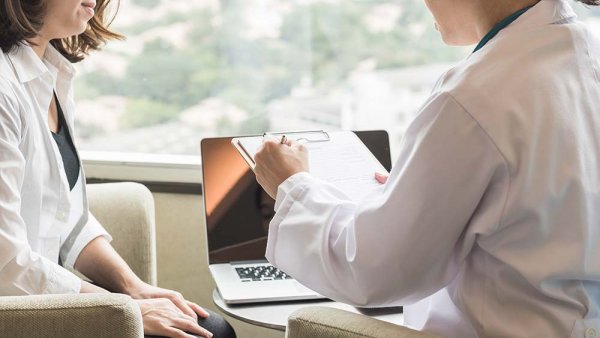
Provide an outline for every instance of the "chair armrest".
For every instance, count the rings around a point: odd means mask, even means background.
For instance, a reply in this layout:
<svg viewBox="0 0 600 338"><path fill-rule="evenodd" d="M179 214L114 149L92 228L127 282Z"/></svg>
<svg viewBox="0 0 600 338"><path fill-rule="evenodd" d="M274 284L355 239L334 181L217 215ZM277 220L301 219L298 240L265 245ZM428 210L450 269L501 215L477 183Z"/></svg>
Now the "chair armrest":
<svg viewBox="0 0 600 338"><path fill-rule="evenodd" d="M112 338L116 337L129 338L143 338L143 326L141 313L137 304L128 296L117 294L88 294L86 295L55 295L0 297L0 333L1 337L28 338L64 337L91 338Z"/></svg>
<svg viewBox="0 0 600 338"><path fill-rule="evenodd" d="M337 309L324 307L307 307L294 312L288 319L288 326L286 332L286 338L306 338L310 337L331 338L387 338L391 337L402 338L440 338L440 337L416 331L405 327L382 321L363 315L361 315Z"/></svg>
<svg viewBox="0 0 600 338"><path fill-rule="evenodd" d="M154 204L151 192L142 184L127 182L122 183L92 184L87 186L89 204L91 212L111 235L113 238L112 245L139 277L144 281L152 285L156 285L157 281L155 225Z"/></svg>

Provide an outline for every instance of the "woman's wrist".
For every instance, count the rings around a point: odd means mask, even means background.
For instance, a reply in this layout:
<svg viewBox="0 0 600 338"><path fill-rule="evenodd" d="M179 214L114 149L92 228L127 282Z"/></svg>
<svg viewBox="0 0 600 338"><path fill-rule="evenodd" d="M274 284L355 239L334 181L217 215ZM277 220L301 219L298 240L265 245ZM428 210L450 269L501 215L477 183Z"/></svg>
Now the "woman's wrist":
<svg viewBox="0 0 600 338"><path fill-rule="evenodd" d="M119 283L118 289L114 291L120 293L129 295L133 297L142 287L145 283L134 274L132 273L131 275L126 277L121 280L123 281Z"/></svg>
<svg viewBox="0 0 600 338"><path fill-rule="evenodd" d="M127 264L104 237L100 236L86 245L79 255L75 263L75 268L99 285L112 292L121 293L130 295L136 291L143 283L135 274Z"/></svg>

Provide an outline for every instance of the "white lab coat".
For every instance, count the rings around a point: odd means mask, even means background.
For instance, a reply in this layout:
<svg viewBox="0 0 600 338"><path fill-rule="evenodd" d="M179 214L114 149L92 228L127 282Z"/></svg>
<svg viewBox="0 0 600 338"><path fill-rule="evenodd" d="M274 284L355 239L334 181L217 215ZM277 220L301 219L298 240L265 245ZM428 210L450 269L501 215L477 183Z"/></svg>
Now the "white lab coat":
<svg viewBox="0 0 600 338"><path fill-rule="evenodd" d="M543 0L476 52L442 76L432 95L408 129L400 145L400 154L385 186L359 203L353 203L334 187L303 172L292 177L279 187L276 200L276 214L270 226L267 259L311 288L333 299L361 306L405 305L405 321L408 326L449 337L587 337L595 337L600 331L600 41L582 24L577 22L573 10L565 0Z"/></svg>
<svg viewBox="0 0 600 338"><path fill-rule="evenodd" d="M85 177L81 169L77 183L71 192L64 169L62 158L48 127L48 109L55 89L69 129L73 136L74 105L71 84L75 71L72 65L52 47L48 47L43 62L29 46L21 46L8 54L0 53L0 296L13 295L79 293L81 284L81 279L59 265L59 256L64 265L72 268L82 249L94 238L102 235L111 241L110 236L89 212L85 189Z"/></svg>

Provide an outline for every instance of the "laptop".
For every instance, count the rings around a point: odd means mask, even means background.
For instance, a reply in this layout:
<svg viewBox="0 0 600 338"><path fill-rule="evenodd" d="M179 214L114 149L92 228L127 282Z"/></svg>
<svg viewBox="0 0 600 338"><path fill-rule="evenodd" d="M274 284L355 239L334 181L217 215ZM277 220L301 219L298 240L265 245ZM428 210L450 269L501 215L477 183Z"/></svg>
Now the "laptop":
<svg viewBox="0 0 600 338"><path fill-rule="evenodd" d="M253 172L231 143L232 137L203 138L201 145L203 180L203 192L209 268L218 290L226 304L236 304L317 299L324 297L304 286L290 276L269 264L265 258L269 223L274 215L274 201L257 183ZM355 132L388 171L391 169L391 162L388 132L379 131L361 131Z"/></svg>

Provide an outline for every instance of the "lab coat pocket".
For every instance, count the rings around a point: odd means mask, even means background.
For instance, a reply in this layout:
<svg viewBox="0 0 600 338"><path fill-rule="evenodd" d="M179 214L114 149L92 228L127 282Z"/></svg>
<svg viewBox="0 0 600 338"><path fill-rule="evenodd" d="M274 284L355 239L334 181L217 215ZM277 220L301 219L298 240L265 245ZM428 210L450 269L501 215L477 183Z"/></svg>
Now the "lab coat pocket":
<svg viewBox="0 0 600 338"><path fill-rule="evenodd" d="M577 320L573 328L570 338L599 338L600 328L600 318L591 318L593 319Z"/></svg>

